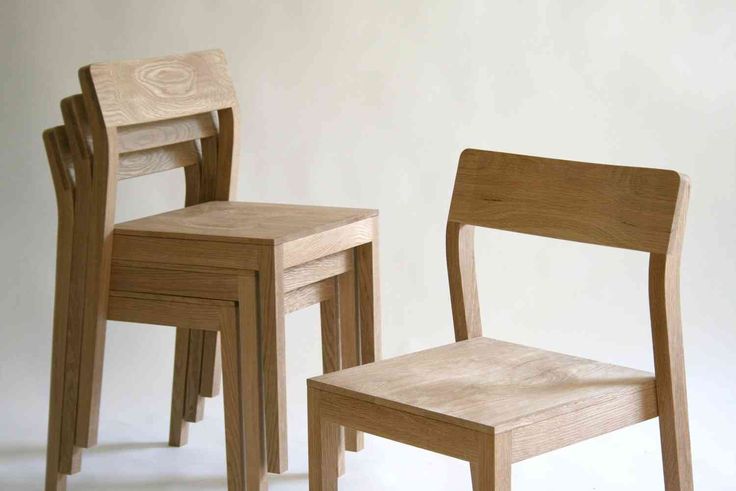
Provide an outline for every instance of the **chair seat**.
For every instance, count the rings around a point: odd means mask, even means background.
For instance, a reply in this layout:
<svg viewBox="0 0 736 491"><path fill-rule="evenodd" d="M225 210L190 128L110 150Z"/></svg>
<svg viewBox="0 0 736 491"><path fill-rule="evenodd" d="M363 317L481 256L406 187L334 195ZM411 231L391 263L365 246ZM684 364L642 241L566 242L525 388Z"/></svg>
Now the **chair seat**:
<svg viewBox="0 0 736 491"><path fill-rule="evenodd" d="M655 379L651 373L486 338L480 337L310 379L311 387L420 415L447 421L473 429L498 433L515 429L555 418L560 421L568 415L599 405L605 406L606 416L598 420L600 425L623 423L616 420L617 405L626 406L618 415L626 414L627 422L648 419L656 416Z"/></svg>
<svg viewBox="0 0 736 491"><path fill-rule="evenodd" d="M377 215L377 210L314 206L239 202L212 201L156 215L121 223L115 225L115 233L119 235L131 235L155 237L212 240L253 244L275 245L295 240L363 220Z"/></svg>

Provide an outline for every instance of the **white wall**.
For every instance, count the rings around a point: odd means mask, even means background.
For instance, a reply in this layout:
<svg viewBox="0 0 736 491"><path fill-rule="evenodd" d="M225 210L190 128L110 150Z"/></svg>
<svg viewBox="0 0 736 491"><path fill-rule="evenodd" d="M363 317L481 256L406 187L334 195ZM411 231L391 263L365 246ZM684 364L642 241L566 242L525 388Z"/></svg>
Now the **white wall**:
<svg viewBox="0 0 736 491"><path fill-rule="evenodd" d="M58 100L79 90L76 68L93 61L145 57L222 46L229 61L242 109L240 199L379 208L381 212L381 258L385 355L390 356L451 341L452 331L444 258L444 226L457 158L463 147L474 147L588 161L674 168L691 176L693 188L684 255L682 294L696 477L700 489L730 489L736 479L733 424L736 330L734 298L736 227L736 5L732 0L554 2L550 1L250 2L226 1L2 1L0 40L2 91L0 209L0 385L4 397L0 410L0 489L36 489L40 480L47 407L56 222L55 201L40 136L43 129L60 123ZM636 253L483 230L477 237L481 298L487 335L648 369L652 367L646 296L646 255ZM165 441L173 341L170 329L110 324L103 398L101 441L113 447L119 441ZM515 489L541 489L542 483L566 482L566 489L661 489L656 422L515 466ZM345 489L396 489L424 476L423 489L448 489L467 477L465 466L374 439L366 452L351 458ZM132 489L127 472L139 472L133 482L173 486L185 467L198 480L196 445L213 442L205 475L220 476L221 413L214 401L207 421L194 430L191 448L155 456L174 481L157 476L147 460L137 466L103 465L140 459L140 453L91 453L77 486L94 490L93 475L113 488ZM320 368L316 309L309 309L287 318L292 470L304 472L304 380ZM120 185L118 216L120 220L182 206L183 178L165 173ZM305 489L304 478L272 480L275 489ZM412 472L396 465L397 455L418 463ZM357 478L379 472L376 482ZM193 459L188 467L173 459Z"/></svg>

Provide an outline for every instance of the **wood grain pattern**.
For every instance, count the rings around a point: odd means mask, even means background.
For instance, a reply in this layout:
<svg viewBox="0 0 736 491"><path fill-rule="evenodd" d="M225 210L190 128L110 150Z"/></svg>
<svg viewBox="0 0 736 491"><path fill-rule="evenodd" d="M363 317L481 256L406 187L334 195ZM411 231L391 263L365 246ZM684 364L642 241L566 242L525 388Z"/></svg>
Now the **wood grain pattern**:
<svg viewBox="0 0 736 491"><path fill-rule="evenodd" d="M138 292L226 300L238 300L237 270L223 269L214 268L207 271L192 270L192 267L180 266L175 269L160 263L141 265L119 261L113 261L111 277L111 288L120 291Z"/></svg>
<svg viewBox="0 0 736 491"><path fill-rule="evenodd" d="M95 64L84 68L89 71L97 90L101 115L106 126L117 127L175 118L227 108L237 105L236 95L229 75L224 55L219 49L166 57Z"/></svg>
<svg viewBox="0 0 736 491"><path fill-rule="evenodd" d="M132 152L163 147L179 143L192 141L217 135L217 130L212 113L207 112L183 117L123 127L119 129L119 150L122 154Z"/></svg>
<svg viewBox="0 0 736 491"><path fill-rule="evenodd" d="M284 271L284 288L285 292L289 292L307 285L319 282L326 279L338 276L353 268L353 250L343 251L303 264L289 268Z"/></svg>
<svg viewBox="0 0 736 491"><path fill-rule="evenodd" d="M592 164L477 150L466 150L461 154L449 217L449 221L556 238L666 254L669 248L676 201L682 177L675 171Z"/></svg>

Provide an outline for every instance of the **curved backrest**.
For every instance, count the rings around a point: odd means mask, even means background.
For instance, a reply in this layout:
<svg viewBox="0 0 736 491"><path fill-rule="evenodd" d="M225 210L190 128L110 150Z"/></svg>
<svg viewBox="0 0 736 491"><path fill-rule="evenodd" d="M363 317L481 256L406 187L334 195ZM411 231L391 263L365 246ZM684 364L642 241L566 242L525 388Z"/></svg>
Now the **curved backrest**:
<svg viewBox="0 0 736 491"><path fill-rule="evenodd" d="M674 171L655 169L593 164L478 150L466 150L461 154L448 221L530 234L657 253L667 253L673 243L679 200L688 185L687 178Z"/></svg>

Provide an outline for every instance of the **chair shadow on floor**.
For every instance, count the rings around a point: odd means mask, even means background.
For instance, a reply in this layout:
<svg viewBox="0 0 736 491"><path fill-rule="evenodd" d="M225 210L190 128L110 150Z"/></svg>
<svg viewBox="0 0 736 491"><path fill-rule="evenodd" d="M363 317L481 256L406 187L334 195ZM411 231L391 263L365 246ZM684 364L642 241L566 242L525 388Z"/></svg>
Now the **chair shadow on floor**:
<svg viewBox="0 0 736 491"><path fill-rule="evenodd" d="M124 481L106 480L104 484L106 489L126 491L126 490L197 489L218 489L225 490L227 486L226 474L197 477L174 475L161 476L151 479L142 477ZM5 463L22 460L30 459L45 460L46 449L45 445L38 445L18 443L0 447L0 462ZM90 454L102 454L170 448L166 442L115 442L98 445L90 450ZM37 489L36 483L4 479L8 476L0 476L0 489ZM308 477L307 472L278 475L268 475L269 483L296 481L302 481L306 484ZM84 491L99 490L101 482L95 481L89 482L71 482L71 488L75 491Z"/></svg>

